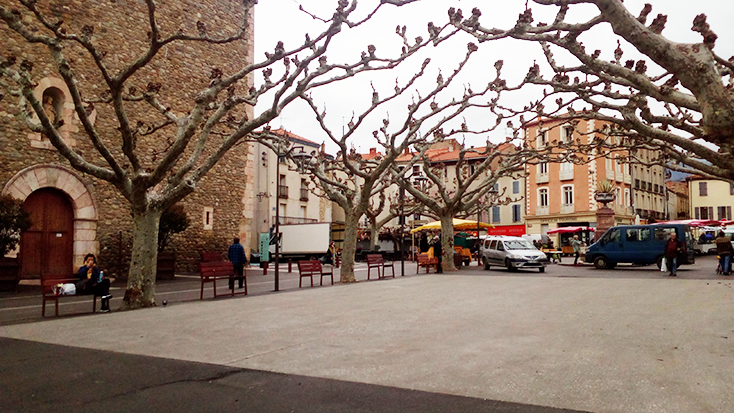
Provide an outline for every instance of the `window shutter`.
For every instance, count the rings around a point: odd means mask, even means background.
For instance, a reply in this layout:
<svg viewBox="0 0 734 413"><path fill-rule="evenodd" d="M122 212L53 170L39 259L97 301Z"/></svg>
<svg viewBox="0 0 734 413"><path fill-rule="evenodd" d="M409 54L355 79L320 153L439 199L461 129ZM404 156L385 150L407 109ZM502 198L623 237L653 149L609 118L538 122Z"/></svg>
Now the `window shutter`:
<svg viewBox="0 0 734 413"><path fill-rule="evenodd" d="M714 219L713 207L708 207L709 213L709 218L707 219Z"/></svg>
<svg viewBox="0 0 734 413"><path fill-rule="evenodd" d="M700 209L699 207L695 207L695 219L700 219Z"/></svg>
<svg viewBox="0 0 734 413"><path fill-rule="evenodd" d="M731 220L732 218L732 211L731 213L732 208L731 206L727 206L726 209L726 219Z"/></svg>

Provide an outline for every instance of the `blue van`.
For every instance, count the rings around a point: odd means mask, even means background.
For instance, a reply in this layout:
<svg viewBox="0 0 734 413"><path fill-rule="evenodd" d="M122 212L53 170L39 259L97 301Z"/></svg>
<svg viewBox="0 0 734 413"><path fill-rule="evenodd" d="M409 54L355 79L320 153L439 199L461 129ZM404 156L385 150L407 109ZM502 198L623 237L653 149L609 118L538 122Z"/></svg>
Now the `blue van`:
<svg viewBox="0 0 734 413"><path fill-rule="evenodd" d="M619 263L629 263L641 265L657 264L660 268L664 252L664 246L672 232L677 233L677 238L686 244L686 252L678 265L695 263L694 239L689 226L682 224L661 224L617 226L611 228L596 242L588 247L585 256L585 262L594 264L597 269L613 268Z"/></svg>

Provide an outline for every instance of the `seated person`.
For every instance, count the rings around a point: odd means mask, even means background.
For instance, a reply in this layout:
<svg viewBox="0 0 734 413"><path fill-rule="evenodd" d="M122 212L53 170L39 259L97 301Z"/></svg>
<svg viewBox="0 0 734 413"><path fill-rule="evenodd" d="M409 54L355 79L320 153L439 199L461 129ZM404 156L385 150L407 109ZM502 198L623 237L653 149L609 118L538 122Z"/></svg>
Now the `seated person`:
<svg viewBox="0 0 734 413"><path fill-rule="evenodd" d="M100 279L100 271L96 264L96 258L94 254L86 254L84 261L85 266L81 266L77 274L80 280L76 283L76 293L80 295L87 294L93 294L102 298L102 305L101 312L110 312L109 305L109 300L113 297L109 293L110 283L109 279Z"/></svg>

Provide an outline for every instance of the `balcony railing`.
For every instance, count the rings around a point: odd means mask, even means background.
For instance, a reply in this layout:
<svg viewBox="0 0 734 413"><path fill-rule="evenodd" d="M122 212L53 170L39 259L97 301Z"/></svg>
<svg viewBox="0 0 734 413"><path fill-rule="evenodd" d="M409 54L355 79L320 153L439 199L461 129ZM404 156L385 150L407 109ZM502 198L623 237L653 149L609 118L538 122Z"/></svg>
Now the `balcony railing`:
<svg viewBox="0 0 734 413"><path fill-rule="evenodd" d="M560 211L562 214L566 214L575 212L574 204L562 204L561 207Z"/></svg>
<svg viewBox="0 0 734 413"><path fill-rule="evenodd" d="M278 198L288 199L289 198L288 193L288 186L282 185L278 185Z"/></svg>
<svg viewBox="0 0 734 413"><path fill-rule="evenodd" d="M294 224L315 223L319 221L317 219L298 217L285 217L281 216L279 217L281 225ZM272 222L275 223L276 219L274 215L272 218Z"/></svg>
<svg viewBox="0 0 734 413"><path fill-rule="evenodd" d="M608 169L607 168L605 176L607 180L612 181L616 180L615 179L615 175L614 170Z"/></svg>
<svg viewBox="0 0 734 413"><path fill-rule="evenodd" d="M559 179L562 180L570 180L574 179L574 171L573 169L569 169L567 170L561 169L559 173Z"/></svg>
<svg viewBox="0 0 734 413"><path fill-rule="evenodd" d="M303 201L308 201L309 197L309 190L304 188L301 188L300 191L300 200Z"/></svg>
<svg viewBox="0 0 734 413"><path fill-rule="evenodd" d="M539 184L543 183L547 183L549 182L549 178L548 173L540 173L536 175L536 183Z"/></svg>
<svg viewBox="0 0 734 413"><path fill-rule="evenodd" d="M615 176L616 174L616 181L619 182L623 182L624 178L623 172L619 171L616 171Z"/></svg>
<svg viewBox="0 0 734 413"><path fill-rule="evenodd" d="M547 206L537 206L536 211L536 215L548 215L549 213L549 207Z"/></svg>

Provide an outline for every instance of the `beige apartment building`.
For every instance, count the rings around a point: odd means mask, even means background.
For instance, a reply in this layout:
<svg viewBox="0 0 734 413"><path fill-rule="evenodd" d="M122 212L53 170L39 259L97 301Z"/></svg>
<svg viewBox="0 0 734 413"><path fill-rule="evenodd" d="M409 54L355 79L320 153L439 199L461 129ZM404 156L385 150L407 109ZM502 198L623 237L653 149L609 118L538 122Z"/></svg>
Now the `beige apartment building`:
<svg viewBox="0 0 734 413"><path fill-rule="evenodd" d="M732 220L732 206L734 206L734 186L728 182L720 180L709 179L696 175L692 175L687 178L689 196L690 198L690 217L694 219L727 220Z"/></svg>
<svg viewBox="0 0 734 413"><path fill-rule="evenodd" d="M597 185L600 181L609 180L616 186L616 200L608 205L616 212L615 224L629 224L635 222L636 214L643 220L649 218L662 219L666 208L665 195L664 171L662 166L644 167L640 165L624 163L619 159L631 155L625 150L619 149L604 153L577 154L581 156L588 155L591 160L585 164L542 162L530 162L525 165L527 175L525 188L527 233L543 235L555 228L573 226L596 227L596 211L600 206L594 198ZM575 127L566 121L548 119L532 123L525 129L525 137L528 147L541 149L560 143L580 142L584 144L591 143L594 138L606 140L613 147L621 143L621 137L607 136L597 132L605 126L603 122L592 120L579 120ZM646 160L652 159L653 154L646 150L641 150L634 155ZM581 234L587 241L592 235L589 231ZM555 154L568 149L552 148Z"/></svg>

